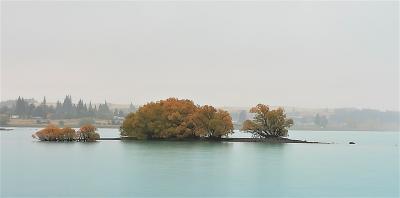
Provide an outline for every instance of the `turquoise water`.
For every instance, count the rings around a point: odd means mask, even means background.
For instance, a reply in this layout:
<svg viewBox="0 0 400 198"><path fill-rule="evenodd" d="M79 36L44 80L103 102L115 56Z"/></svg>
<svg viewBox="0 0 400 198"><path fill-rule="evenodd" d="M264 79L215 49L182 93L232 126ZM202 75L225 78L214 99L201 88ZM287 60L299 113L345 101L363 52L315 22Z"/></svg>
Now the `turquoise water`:
<svg viewBox="0 0 400 198"><path fill-rule="evenodd" d="M73 197L98 196L175 197L179 196L212 197L327 197L399 197L399 132L325 132L291 131L289 136L294 139L304 139L317 141L334 142L334 144L284 144L238 143L176 142L141 142L101 141L94 143L58 143L40 142L32 140L31 135L37 128L17 128L12 131L1 131L1 197L31 196ZM101 137L115 137L119 132L115 129L100 129ZM349 145L348 141L355 141L357 145ZM242 137L248 134L236 134Z"/></svg>

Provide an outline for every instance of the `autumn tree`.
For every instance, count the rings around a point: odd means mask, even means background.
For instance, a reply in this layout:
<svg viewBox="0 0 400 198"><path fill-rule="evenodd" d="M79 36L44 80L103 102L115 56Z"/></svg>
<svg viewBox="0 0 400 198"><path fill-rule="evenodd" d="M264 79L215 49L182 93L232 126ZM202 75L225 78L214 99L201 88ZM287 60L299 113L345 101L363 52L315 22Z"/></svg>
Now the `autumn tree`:
<svg viewBox="0 0 400 198"><path fill-rule="evenodd" d="M293 125L293 120L287 118L283 108L279 108L275 110L271 110L269 106L262 104L258 104L257 106L250 109L250 113L256 114L252 120L246 120L243 124L242 130L252 133L256 137L266 138L269 137L274 137L287 136L288 132L288 128Z"/></svg>
<svg viewBox="0 0 400 198"><path fill-rule="evenodd" d="M76 133L74 129L70 128L60 128L57 126L51 124L32 135L33 137L38 139L42 141L71 141L75 140L76 137Z"/></svg>
<svg viewBox="0 0 400 198"><path fill-rule="evenodd" d="M32 137L38 139L42 141L73 141L77 140L82 141L94 141L100 138L99 134L95 132L96 130L95 126L89 125L85 125L80 128L78 132L77 133L74 129L67 127L63 128L59 128L58 126L51 124L46 127L33 134Z"/></svg>
<svg viewBox="0 0 400 198"><path fill-rule="evenodd" d="M77 137L79 141L95 141L100 138L100 135L96 132L97 130L98 129L94 126L90 124L86 124L86 125L81 126L78 132L77 133Z"/></svg>
<svg viewBox="0 0 400 198"><path fill-rule="evenodd" d="M36 138L42 141L56 141L56 138L60 130L60 128L55 125L49 125L43 129L40 130L32 135L32 137Z"/></svg>
<svg viewBox="0 0 400 198"><path fill-rule="evenodd" d="M182 100L174 98L170 98L168 99L149 103L141 107L135 112L128 115L123 123L121 127L121 135L126 136L135 137L141 139L173 138L182 138L195 137L194 126L189 117L196 111L196 107L192 101L188 100Z"/></svg>
<svg viewBox="0 0 400 198"><path fill-rule="evenodd" d="M149 103L141 107L136 112L128 114L121 127L121 135L124 136L134 137L140 139L161 139L176 138L181 139L188 138L215 137L219 138L232 132L233 128L231 118L228 112L216 109L210 106L197 107L191 100L185 100L174 98L169 98L167 99Z"/></svg>
<svg viewBox="0 0 400 198"><path fill-rule="evenodd" d="M62 138L61 136L62 140L67 141L72 141L76 139L76 131L73 129L69 127L66 127L64 128L61 129Z"/></svg>
<svg viewBox="0 0 400 198"><path fill-rule="evenodd" d="M222 110L218 110L212 106L207 105L199 107L192 117L192 122L193 120L195 130L195 134L200 137L207 137L215 139L219 139L223 136L233 133L233 128L232 119L230 115L227 111Z"/></svg>

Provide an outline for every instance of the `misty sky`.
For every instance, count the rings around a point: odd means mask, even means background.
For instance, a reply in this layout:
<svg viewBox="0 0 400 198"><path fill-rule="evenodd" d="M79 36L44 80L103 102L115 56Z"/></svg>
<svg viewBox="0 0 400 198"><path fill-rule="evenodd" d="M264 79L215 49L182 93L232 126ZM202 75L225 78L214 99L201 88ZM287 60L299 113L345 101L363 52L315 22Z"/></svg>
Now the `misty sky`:
<svg viewBox="0 0 400 198"><path fill-rule="evenodd" d="M210 104L218 106L249 106L259 103L287 106L310 107L353 107L392 110L399 108L399 35L398 3L391 2L212 2L1 2L1 100L13 99L19 96L40 99L46 95L49 101L62 100L66 94L71 94L75 100L81 98L95 102L110 101L114 103L129 103L140 104L173 96L192 99L199 104Z"/></svg>

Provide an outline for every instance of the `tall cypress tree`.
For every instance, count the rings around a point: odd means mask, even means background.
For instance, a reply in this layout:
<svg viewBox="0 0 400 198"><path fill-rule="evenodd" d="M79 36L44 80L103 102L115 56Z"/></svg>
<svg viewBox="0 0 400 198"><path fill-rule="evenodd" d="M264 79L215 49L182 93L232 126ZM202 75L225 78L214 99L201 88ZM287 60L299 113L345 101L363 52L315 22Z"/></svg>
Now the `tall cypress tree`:
<svg viewBox="0 0 400 198"><path fill-rule="evenodd" d="M44 118L47 118L48 110L46 102L46 97L44 96L41 106L42 106L42 115L40 115Z"/></svg>
<svg viewBox="0 0 400 198"><path fill-rule="evenodd" d="M17 115L22 118L25 118L27 115L28 104L25 102L24 98L23 98L19 96L16 102L15 113Z"/></svg>

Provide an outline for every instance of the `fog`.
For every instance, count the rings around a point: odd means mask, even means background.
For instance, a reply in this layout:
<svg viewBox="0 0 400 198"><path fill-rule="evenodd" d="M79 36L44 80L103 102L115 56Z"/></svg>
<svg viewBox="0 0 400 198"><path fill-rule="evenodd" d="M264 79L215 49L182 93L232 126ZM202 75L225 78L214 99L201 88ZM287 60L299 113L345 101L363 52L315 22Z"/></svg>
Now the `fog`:
<svg viewBox="0 0 400 198"><path fill-rule="evenodd" d="M71 94L75 100L82 99L95 102L129 103L140 104L169 97L189 98L200 104L210 104L218 106L249 106L259 103L275 105L319 108L352 107L394 110L399 108L399 18L398 2L276 2L86 2L82 1L66 2L1 2L1 100L14 99L19 96L40 99L45 95L48 101L62 100L66 94Z"/></svg>

